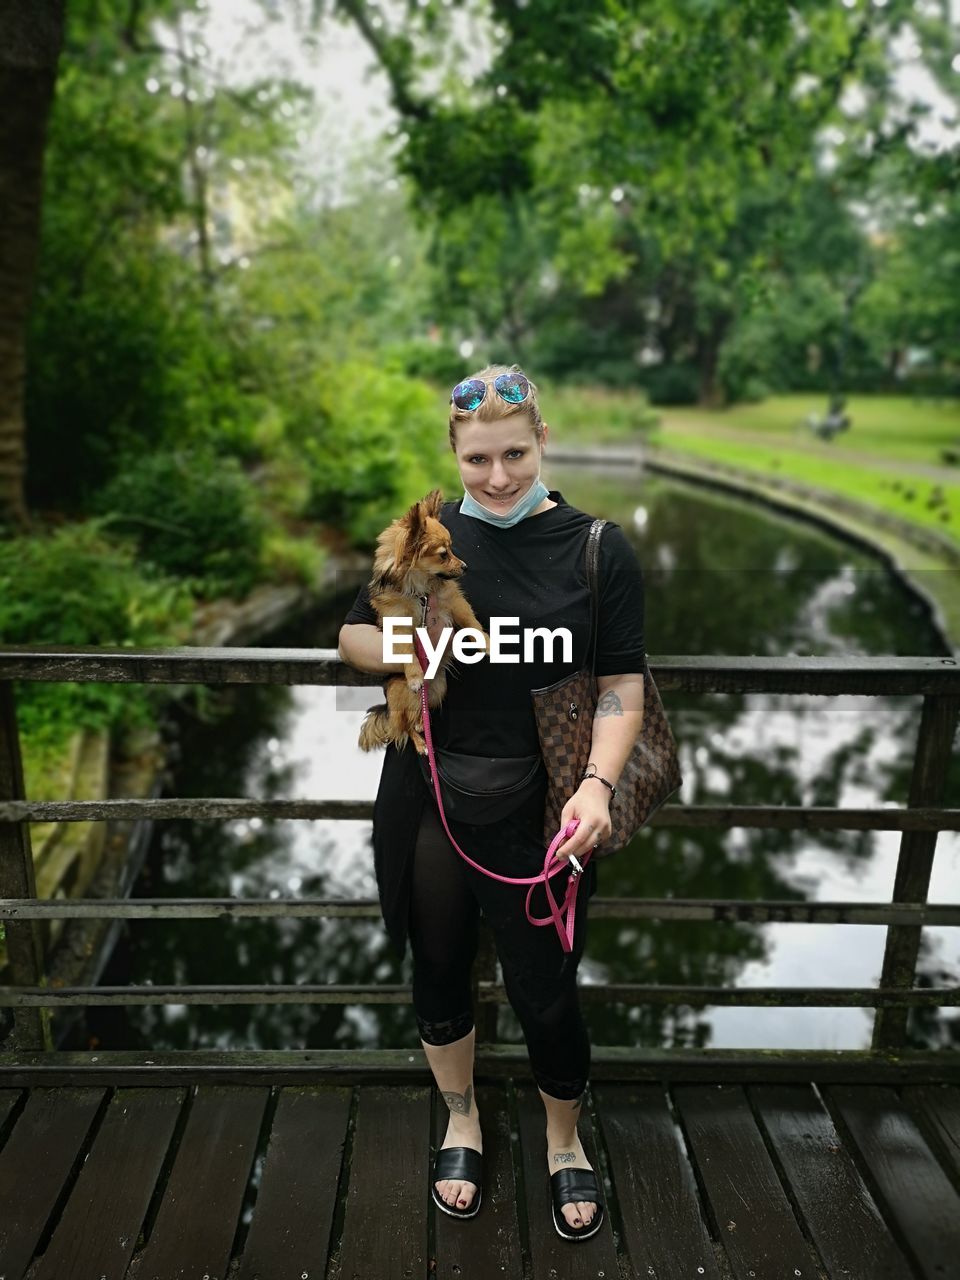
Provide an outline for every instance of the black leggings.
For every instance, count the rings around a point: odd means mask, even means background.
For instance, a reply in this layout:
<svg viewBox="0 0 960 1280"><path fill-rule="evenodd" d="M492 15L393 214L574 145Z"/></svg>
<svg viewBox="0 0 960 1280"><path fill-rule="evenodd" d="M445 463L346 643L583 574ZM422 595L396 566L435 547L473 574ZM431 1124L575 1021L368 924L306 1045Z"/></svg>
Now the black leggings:
<svg viewBox="0 0 960 1280"><path fill-rule="evenodd" d="M555 925L536 927L525 918L527 886L511 886L490 878L467 864L450 844L431 796L424 805L414 856L409 926L413 966L413 1004L422 1041L444 1046L468 1035L474 1025L470 976L478 944L478 920L481 909L493 932L508 998L524 1033L534 1079L545 1094L561 1099L578 1098L585 1089L590 1069L590 1044L578 1000L576 972L584 948L587 922L587 884L582 882L577 897L573 951L563 952ZM542 870L545 853L534 806L533 815L516 814L494 827L472 827L450 823L457 842L475 861L500 874L526 878ZM551 889L559 906L565 894L569 871L565 870L550 878ZM530 911L541 918L549 912L544 889L535 888Z"/></svg>

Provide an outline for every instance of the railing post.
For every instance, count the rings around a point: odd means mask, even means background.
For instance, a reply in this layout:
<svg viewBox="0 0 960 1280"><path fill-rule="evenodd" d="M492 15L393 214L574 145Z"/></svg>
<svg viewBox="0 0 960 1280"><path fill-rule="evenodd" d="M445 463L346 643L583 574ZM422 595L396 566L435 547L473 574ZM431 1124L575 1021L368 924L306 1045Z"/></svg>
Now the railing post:
<svg viewBox="0 0 960 1280"><path fill-rule="evenodd" d="M924 697L907 807L939 806L943 800L960 706L959 698L929 695ZM903 831L901 838L892 903L926 903L938 831ZM879 986L886 988L912 989L914 983L922 926L889 925ZM904 1048L909 1009L905 1007L876 1008L871 1049L879 1051Z"/></svg>
<svg viewBox="0 0 960 1280"><path fill-rule="evenodd" d="M36 885L28 822L0 822L0 898L37 897ZM38 920L9 921L4 923L11 984L15 986L45 986L43 946ZM0 681L0 800L25 800L19 737L12 681ZM37 1007L14 1008L14 1024L11 1040L6 1047L16 1049L49 1050L53 1048L50 1024L51 1009Z"/></svg>
<svg viewBox="0 0 960 1280"><path fill-rule="evenodd" d="M476 1028L475 1045L496 1043L498 1005L494 1003L481 1003L479 999L479 983L483 981L494 983L496 979L497 954L493 932L486 920L481 915L478 951L474 964L473 975L473 1001Z"/></svg>

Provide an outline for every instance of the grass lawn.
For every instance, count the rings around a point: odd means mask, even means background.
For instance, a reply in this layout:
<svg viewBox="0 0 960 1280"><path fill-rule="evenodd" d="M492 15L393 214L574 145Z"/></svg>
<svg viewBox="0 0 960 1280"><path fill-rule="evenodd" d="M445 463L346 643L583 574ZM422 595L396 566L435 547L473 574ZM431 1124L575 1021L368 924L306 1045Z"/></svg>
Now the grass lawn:
<svg viewBox="0 0 960 1280"><path fill-rule="evenodd" d="M933 508L926 504L937 483L931 478L906 474L899 477L893 472L873 469L869 465L816 457L780 446L772 434L769 446L728 440L719 441L708 434L674 434L668 428L651 437L672 449L729 463L745 471L753 471L765 476L780 475L818 489L843 495L915 523L944 532L960 543L960 468L956 483L939 485L945 502ZM945 512L949 520L941 519Z"/></svg>
<svg viewBox="0 0 960 1280"><path fill-rule="evenodd" d="M691 407L648 407L638 394L560 387L540 392L546 420L554 424L557 444L572 445L579 440L627 444L647 441L766 476L779 475L827 492L840 494L940 532L960 542L960 467L944 468L940 448L960 442L960 401L918 402L908 397L853 395L845 405L853 426L830 442L821 441L798 426L808 412L826 410L826 396L806 394L775 396L764 402L714 410ZM898 462L944 469L943 479L896 470ZM928 508L928 499L939 482L945 504Z"/></svg>
<svg viewBox="0 0 960 1280"><path fill-rule="evenodd" d="M798 426L808 413L825 414L828 398L822 394L797 394L773 397L759 404L746 404L713 411L690 407L658 408L662 431L669 434L672 428L706 431L711 427L763 433L775 444L810 443L826 451L834 446L876 454L878 458L918 462L941 467L940 449L948 445L960 445L960 401L917 401L909 397L854 395L848 398L845 409L852 422L851 428L837 436L831 444L819 441L808 431L801 431Z"/></svg>

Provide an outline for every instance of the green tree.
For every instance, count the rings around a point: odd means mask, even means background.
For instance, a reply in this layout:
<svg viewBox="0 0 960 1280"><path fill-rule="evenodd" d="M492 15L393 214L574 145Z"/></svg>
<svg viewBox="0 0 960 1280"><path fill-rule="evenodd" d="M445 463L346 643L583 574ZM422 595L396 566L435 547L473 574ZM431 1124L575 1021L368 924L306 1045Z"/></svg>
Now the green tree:
<svg viewBox="0 0 960 1280"><path fill-rule="evenodd" d="M858 235L846 206L869 193L872 169L887 156L905 154L920 112L898 122L890 116L893 37L917 15L911 0L855 7L817 0L789 6L770 0L731 5L715 0L658 0L641 8L587 0L558 8L547 1L411 6L402 32L390 31L378 7L363 0L338 0L335 9L356 21L387 74L406 140L399 164L414 186L417 210L437 221L435 260L449 274L451 294L466 276L462 262L478 260L479 227L493 228L484 258L488 285L470 290L475 321L494 342L528 341L532 323L550 310L551 293L596 300L612 285L611 307L626 287L648 295L655 320L632 335L634 351L652 338L668 357L692 362L703 404L723 401L722 353L743 318L781 284L798 207L811 198L834 208L843 236ZM452 8L491 15L486 36L494 52L488 69L472 48L457 47ZM497 217L523 229L527 266L522 286L497 298L494 281L518 278L509 266L518 244L495 230ZM461 71L459 84L431 97L418 89L421 74L449 50L449 63ZM938 15L923 9L923 30L946 78L949 25L943 4ZM865 281L859 276L841 280L836 297L844 331ZM864 100L858 116L843 105L850 87ZM824 167L825 144L833 146L833 175ZM827 334L828 346L841 350L841 337ZM829 271L828 253L817 259Z"/></svg>
<svg viewBox="0 0 960 1280"><path fill-rule="evenodd" d="M282 200L291 140L309 91L263 79L241 90L222 85L183 26L194 5L170 0L131 3L122 24L101 0L76 0L70 8L47 158L50 194L45 206L39 285L29 328L28 424L31 461L27 482L30 503L79 513L130 457L151 449L203 442L245 458L253 452L251 437L262 407L248 392L248 378L232 305L239 238L224 210L253 219L254 194L261 189Z"/></svg>

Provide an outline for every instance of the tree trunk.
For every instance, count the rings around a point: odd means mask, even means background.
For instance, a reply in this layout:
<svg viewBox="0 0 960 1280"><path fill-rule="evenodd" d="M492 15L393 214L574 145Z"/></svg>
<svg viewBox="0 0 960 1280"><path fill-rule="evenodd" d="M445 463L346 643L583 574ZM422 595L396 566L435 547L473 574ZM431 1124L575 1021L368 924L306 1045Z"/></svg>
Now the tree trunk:
<svg viewBox="0 0 960 1280"><path fill-rule="evenodd" d="M698 402L701 407L710 408L722 408L726 399L718 377L718 368L720 351L732 317L728 312L718 311L713 313L708 331L699 333L696 345L696 362L699 374Z"/></svg>
<svg viewBox="0 0 960 1280"><path fill-rule="evenodd" d="M26 326L34 290L39 248L44 153L48 115L52 101L64 24L64 0L0 0L0 521L21 530L29 525L24 496L26 457L24 415L25 352Z"/></svg>

